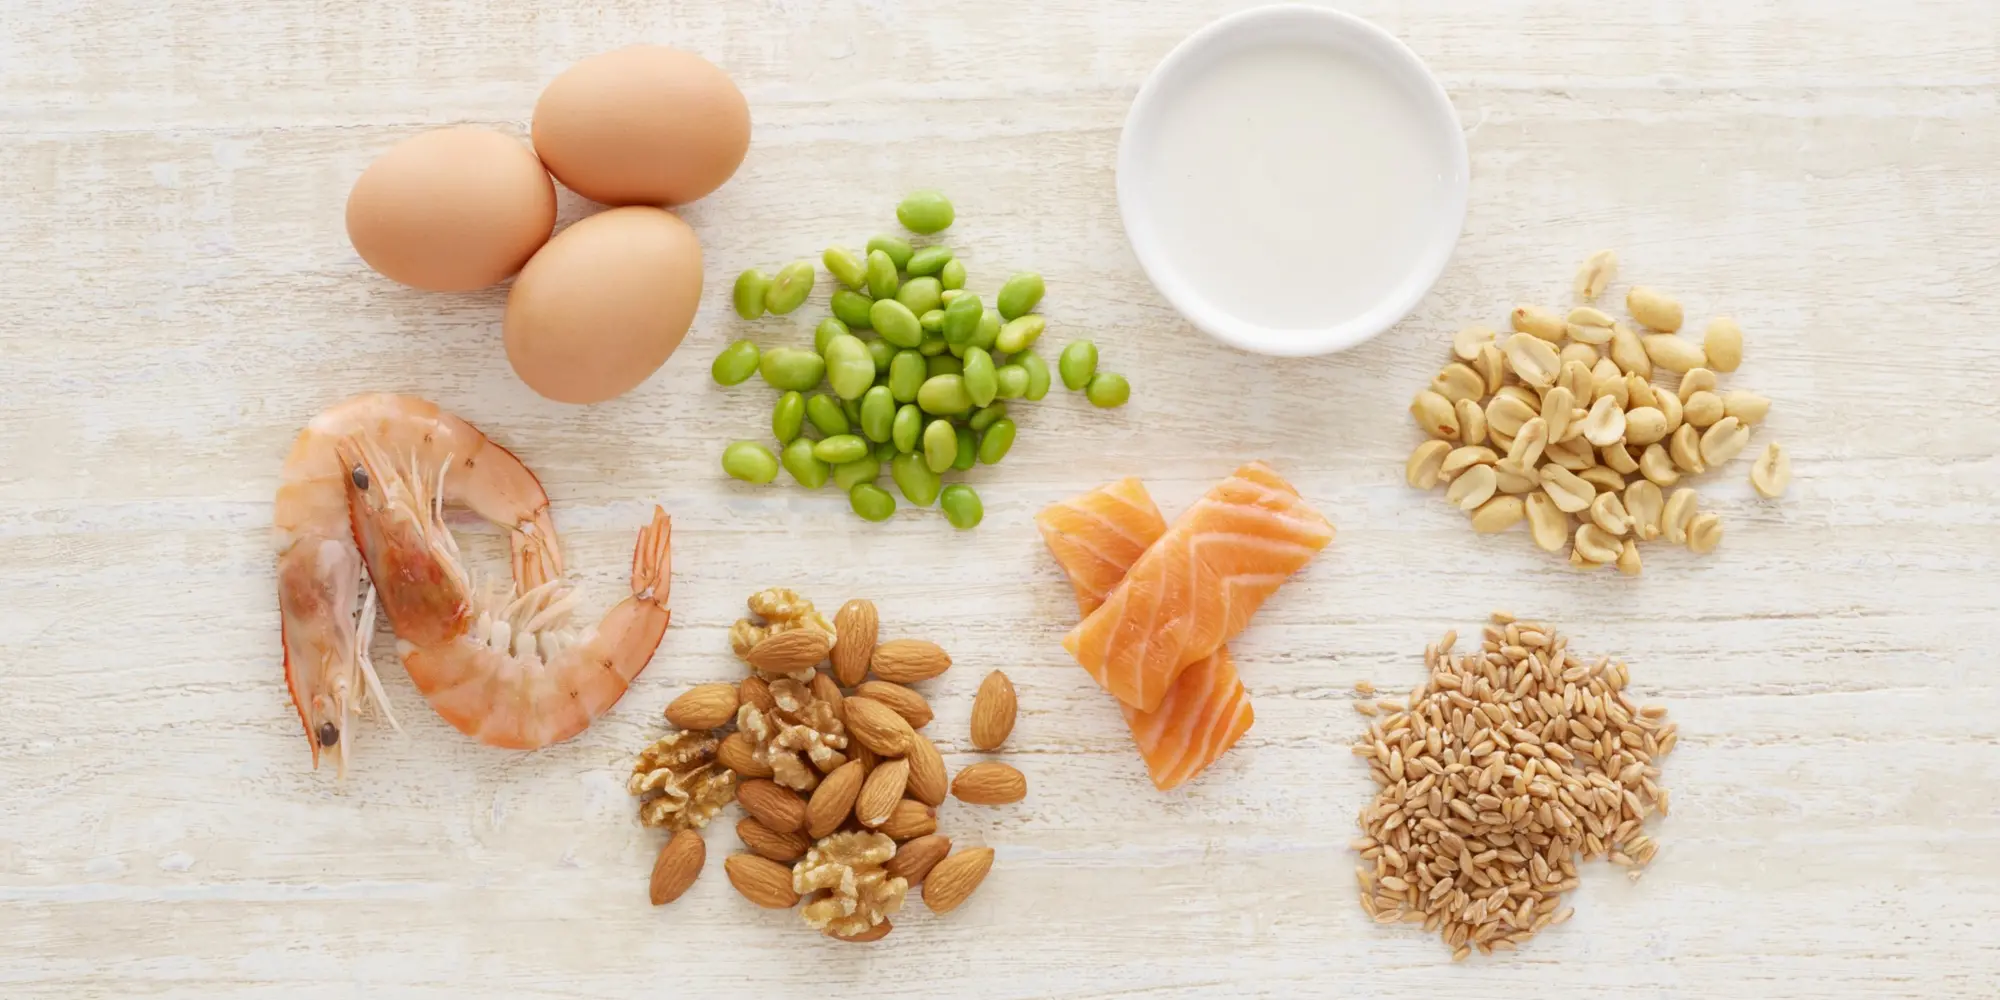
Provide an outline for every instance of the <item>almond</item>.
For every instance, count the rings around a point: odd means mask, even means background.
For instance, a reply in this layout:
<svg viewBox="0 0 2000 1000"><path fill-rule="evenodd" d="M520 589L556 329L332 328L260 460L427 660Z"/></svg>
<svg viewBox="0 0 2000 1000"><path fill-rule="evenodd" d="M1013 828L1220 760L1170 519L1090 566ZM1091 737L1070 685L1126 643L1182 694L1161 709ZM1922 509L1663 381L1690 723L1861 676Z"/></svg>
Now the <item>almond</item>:
<svg viewBox="0 0 2000 1000"><path fill-rule="evenodd" d="M861 932L849 935L831 934L829 936L842 941L853 943L866 943L879 940L888 935L893 928L892 923L885 917L882 921Z"/></svg>
<svg viewBox="0 0 2000 1000"><path fill-rule="evenodd" d="M900 639L876 646L871 659L872 670L879 679L901 684L913 683L933 678L946 671L951 665L951 658L940 646L924 640Z"/></svg>
<svg viewBox="0 0 2000 1000"><path fill-rule="evenodd" d="M963 904L978 887L991 869L995 852L990 848L974 848L961 851L945 859L932 868L923 884L922 897L927 907L937 914L945 914Z"/></svg>
<svg viewBox="0 0 2000 1000"><path fill-rule="evenodd" d="M889 836L894 840L901 841L929 835L936 832L935 809L915 800L902 799L893 808L888 819L877 827L878 831Z"/></svg>
<svg viewBox="0 0 2000 1000"><path fill-rule="evenodd" d="M660 850L651 874L649 894L652 905L658 906L675 901L696 881L705 860L705 843L697 831L684 829L676 833Z"/></svg>
<svg viewBox="0 0 2000 1000"><path fill-rule="evenodd" d="M774 770L767 764L756 760L754 743L748 735L739 731L731 734L722 740L717 749L717 761L743 778L767 778L772 776Z"/></svg>
<svg viewBox="0 0 2000 1000"><path fill-rule="evenodd" d="M798 902L799 897L792 885L792 871L790 867L754 854L735 854L725 860L725 872L733 886L747 899L760 907L776 909L788 909Z"/></svg>
<svg viewBox="0 0 2000 1000"><path fill-rule="evenodd" d="M766 779L756 779L742 782L738 791L738 799L746 811L772 830L780 832L797 832L806 826L807 811L805 802L794 792Z"/></svg>
<svg viewBox="0 0 2000 1000"><path fill-rule="evenodd" d="M740 840L755 853L771 860L788 864L803 856L812 844L804 835L795 832L776 832L753 817L746 817L737 823L736 832Z"/></svg>
<svg viewBox="0 0 2000 1000"><path fill-rule="evenodd" d="M854 815L863 826L873 828L879 826L888 819L895 806L902 799L911 767L905 759L886 761L869 773L854 807Z"/></svg>
<svg viewBox="0 0 2000 1000"><path fill-rule="evenodd" d="M1002 805L1020 801L1026 796L1027 788L1025 776L1012 766L996 761L984 761L969 766L961 770L951 785L952 794L961 800L974 805Z"/></svg>
<svg viewBox="0 0 2000 1000"><path fill-rule="evenodd" d="M735 718L739 704L738 687L725 683L710 683L695 686L672 701L665 709L665 717L670 723L684 730L705 730L718 728L727 724Z"/></svg>
<svg viewBox="0 0 2000 1000"><path fill-rule="evenodd" d="M879 628L879 617L874 602L864 599L846 601L837 612L834 621L837 638L831 650L831 658L835 675L842 685L854 688L866 676L876 644Z"/></svg>
<svg viewBox="0 0 2000 1000"><path fill-rule="evenodd" d="M761 712L769 713L775 709L776 703L770 692L768 683L761 677L749 676L737 685L740 704L754 706Z"/></svg>
<svg viewBox="0 0 2000 1000"><path fill-rule="evenodd" d="M885 757L900 757L906 753L915 733L908 722L886 704L868 697L856 696L845 700L845 718L850 734L864 746Z"/></svg>
<svg viewBox="0 0 2000 1000"><path fill-rule="evenodd" d="M871 772L879 765L881 758L873 751L867 747L856 742L850 742L848 749L851 759L862 762L866 770Z"/></svg>
<svg viewBox="0 0 2000 1000"><path fill-rule="evenodd" d="M859 685L855 690L857 695L871 698L886 704L914 728L923 728L934 718L934 712L924 697L912 689L903 685L881 680L869 680Z"/></svg>
<svg viewBox="0 0 2000 1000"><path fill-rule="evenodd" d="M893 858L884 864L884 868L890 876L904 878L912 888L919 885L934 866L949 854L952 844L949 837L939 834L932 834L910 840L902 844Z"/></svg>
<svg viewBox="0 0 2000 1000"><path fill-rule="evenodd" d="M905 758L909 765L907 793L920 802L936 807L943 803L949 791L948 777L942 758L932 742L921 734L915 734Z"/></svg>
<svg viewBox="0 0 2000 1000"><path fill-rule="evenodd" d="M1011 732L1016 720L1017 700L1015 691L1010 681L1002 671L994 670L983 680L975 697L970 724L971 743L979 749L989 751L999 748Z"/></svg>
<svg viewBox="0 0 2000 1000"><path fill-rule="evenodd" d="M777 675L794 674L813 668L826 659L832 644L831 637L815 628L797 628L768 636L751 648L745 659L754 668L766 674Z"/></svg>
<svg viewBox="0 0 2000 1000"><path fill-rule="evenodd" d="M822 671L815 671L811 682L810 689L815 699L828 703L833 707L836 718L843 717L843 705L844 699L840 685L832 675Z"/></svg>
<svg viewBox="0 0 2000 1000"><path fill-rule="evenodd" d="M849 761L828 774L813 793L806 807L806 825L808 834L815 839L827 836L839 828L849 816L868 776L862 764L854 761Z"/></svg>

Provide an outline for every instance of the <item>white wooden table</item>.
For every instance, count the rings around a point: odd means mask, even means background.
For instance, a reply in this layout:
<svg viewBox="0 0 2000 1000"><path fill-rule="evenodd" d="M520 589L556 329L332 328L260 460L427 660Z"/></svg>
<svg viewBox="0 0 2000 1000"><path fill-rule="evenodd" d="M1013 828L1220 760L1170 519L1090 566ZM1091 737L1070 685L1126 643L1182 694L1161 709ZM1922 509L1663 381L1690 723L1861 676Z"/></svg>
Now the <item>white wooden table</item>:
<svg viewBox="0 0 2000 1000"><path fill-rule="evenodd" d="M0 8L0 874L0 996L17 997L655 996L1060 997L1993 997L2000 978L2000 691L1989 652L2000 599L2000 10L1985 0L1352 2L1428 59L1460 108L1473 153L1473 205L1457 258L1408 323L1344 357L1280 363L1214 347L1170 313L1125 248L1113 198L1113 156L1125 107L1156 59L1231 0L1049 0L1033 3L829 2L96 3L17 0ZM539 471L596 607L614 597L647 503L675 515L674 629L626 699L579 739L525 756L475 746L437 720L393 664L383 672L406 733L364 722L349 782L312 770L281 677L268 522L280 456L304 420L350 392L419 391L480 424ZM668 697L693 682L738 677L723 636L747 592L775 582L880 601L887 630L941 640L963 665L933 687L948 761L963 764L970 693L988 667L1009 669L1025 710L1010 753L1034 784L1019 807L946 810L947 832L998 849L996 872L969 906L941 920L915 906L882 946L820 942L791 915L752 910L721 877L730 824L711 828L709 870L685 900L656 911L642 892L657 834L638 828L621 783ZM588 410L542 402L512 378L498 344L502 291L442 297L394 287L359 264L341 230L346 188L371 157L416 130L463 121L522 131L540 85L576 58L640 39L701 50L735 75L752 102L755 145L736 180L686 213L704 240L711 294L683 351L636 393ZM1657 865L1636 885L1593 865L1571 921L1511 955L1453 965L1434 936L1368 924L1354 899L1346 841L1371 788L1349 752L1354 682L1408 689L1425 643L1498 607L1554 619L1583 649L1618 654L1683 727ZM1705 491L1727 517L1727 542L1712 558L1652 552L1643 579L1577 575L1515 535L1477 538L1441 498L1403 487L1407 399L1441 361L1450 331L1524 301L1561 302L1576 262L1602 245L1621 250L1626 273L1742 319L1751 347L1737 381L1778 401L1766 432L1794 449L1798 480L1782 504L1754 500L1740 462ZM710 385L707 360L741 329L718 290L743 266L770 266L890 227L895 199L920 184L948 189L976 286L1028 266L1048 274L1052 339L1088 332L1136 386L1132 406L1107 416L1059 392L1024 419L1021 444L983 484L987 525L960 535L931 515L866 526L831 492L738 488L715 470L721 444L766 427L768 392ZM1038 506L1119 475L1142 474L1170 514L1245 457L1275 462L1340 526L1337 544L1272 602L1234 648L1257 707L1257 727L1212 773L1174 795L1151 789L1112 706L1058 648L1075 608L1029 521Z"/></svg>

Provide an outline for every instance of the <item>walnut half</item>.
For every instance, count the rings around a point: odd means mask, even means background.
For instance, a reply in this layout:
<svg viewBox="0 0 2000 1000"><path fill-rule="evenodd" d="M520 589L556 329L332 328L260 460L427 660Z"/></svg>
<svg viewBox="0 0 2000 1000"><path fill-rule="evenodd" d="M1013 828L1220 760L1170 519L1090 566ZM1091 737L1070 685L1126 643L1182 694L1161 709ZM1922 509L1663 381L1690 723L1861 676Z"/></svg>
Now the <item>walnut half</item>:
<svg viewBox="0 0 2000 1000"><path fill-rule="evenodd" d="M906 879L889 875L882 866L896 854L896 843L886 835L871 831L838 832L819 840L793 868L793 890L810 897L802 911L806 924L831 936L851 936L865 932L900 910L909 888Z"/></svg>
<svg viewBox="0 0 2000 1000"><path fill-rule="evenodd" d="M809 686L787 678L769 683L769 689L776 708L767 713L748 703L739 708L738 726L755 743L754 757L772 768L775 782L798 791L809 791L817 785L820 772L829 771L843 761L848 741L845 725L833 705L816 697Z"/></svg>
<svg viewBox="0 0 2000 1000"><path fill-rule="evenodd" d="M721 741L711 733L676 731L656 741L639 755L628 783L628 793L641 797L638 816L646 827L664 827L671 830L702 829L736 794L736 774L716 764L716 753Z"/></svg>

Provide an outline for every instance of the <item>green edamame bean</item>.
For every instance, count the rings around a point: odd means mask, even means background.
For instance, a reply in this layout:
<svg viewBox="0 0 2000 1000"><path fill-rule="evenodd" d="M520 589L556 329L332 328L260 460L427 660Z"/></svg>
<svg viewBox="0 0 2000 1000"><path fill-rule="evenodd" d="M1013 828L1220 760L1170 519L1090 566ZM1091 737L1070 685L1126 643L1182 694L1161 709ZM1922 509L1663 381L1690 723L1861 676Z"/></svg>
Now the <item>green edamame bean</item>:
<svg viewBox="0 0 2000 1000"><path fill-rule="evenodd" d="M941 296L942 290L941 285L935 277L914 277L897 290L894 297L917 315L939 308L942 303Z"/></svg>
<svg viewBox="0 0 2000 1000"><path fill-rule="evenodd" d="M843 288L835 291L831 299L831 310L836 318L852 330L871 329L870 309L872 302L869 297L861 292Z"/></svg>
<svg viewBox="0 0 2000 1000"><path fill-rule="evenodd" d="M954 257L943 265L939 272L941 283L947 291L963 289L967 276L963 262Z"/></svg>
<svg viewBox="0 0 2000 1000"><path fill-rule="evenodd" d="M763 352L760 360L759 371L765 381L773 387L782 390L807 391L817 387L825 372L824 359L816 353L800 349L780 347Z"/></svg>
<svg viewBox="0 0 2000 1000"><path fill-rule="evenodd" d="M898 289L898 280L897 265L885 251L876 250L869 253L866 268L866 290L871 297L878 300L892 297Z"/></svg>
<svg viewBox="0 0 2000 1000"><path fill-rule="evenodd" d="M802 260L785 265L771 282L766 292L765 305L769 312L776 315L789 314L805 302L813 289L816 279L816 272L811 262Z"/></svg>
<svg viewBox="0 0 2000 1000"><path fill-rule="evenodd" d="M961 372L964 384L972 406L983 407L992 403L998 392L996 368L989 353L975 346L967 346Z"/></svg>
<svg viewBox="0 0 2000 1000"><path fill-rule="evenodd" d="M1011 320L1030 313L1043 297L1045 288L1042 276L1033 272L1021 272L1013 275L1002 285L996 303L1003 319Z"/></svg>
<svg viewBox="0 0 2000 1000"><path fill-rule="evenodd" d="M999 314L992 310L983 310L971 343L989 351L994 351L1003 324Z"/></svg>
<svg viewBox="0 0 2000 1000"><path fill-rule="evenodd" d="M974 434L967 427L956 427L955 431L956 445L952 468L956 470L963 471L971 469L976 461L977 440Z"/></svg>
<svg viewBox="0 0 2000 1000"><path fill-rule="evenodd" d="M952 467L957 457L958 445L957 433L948 420L936 419L929 422L925 428L922 439L924 459L930 471L940 473Z"/></svg>
<svg viewBox="0 0 2000 1000"><path fill-rule="evenodd" d="M871 305L869 314L872 325L883 338L898 347L916 348L923 342L924 334L916 314L899 301L889 298L875 300Z"/></svg>
<svg viewBox="0 0 2000 1000"><path fill-rule="evenodd" d="M854 461L835 466L832 471L833 482L841 489L850 491L858 484L875 482L880 476L881 463L873 454L871 449L870 453Z"/></svg>
<svg viewBox="0 0 2000 1000"><path fill-rule="evenodd" d="M938 416L953 416L967 412L971 407L971 399L964 386L962 376L958 374L941 374L928 378L919 389L917 403L927 413Z"/></svg>
<svg viewBox="0 0 2000 1000"><path fill-rule="evenodd" d="M772 426L773 434L781 444L788 444L799 437L805 420L806 404L803 395L797 391L787 391L778 398L773 409Z"/></svg>
<svg viewBox="0 0 2000 1000"><path fill-rule="evenodd" d="M849 327L837 318L830 316L822 319L815 328L814 337L814 350L824 357L828 345L835 335L851 334Z"/></svg>
<svg viewBox="0 0 2000 1000"><path fill-rule="evenodd" d="M947 228L954 222L955 212L950 201L941 193L935 190L926 189L914 192L905 198L897 207L897 217L905 227L918 234L934 234Z"/></svg>
<svg viewBox="0 0 2000 1000"><path fill-rule="evenodd" d="M867 347L859 338L847 333L830 339L825 357L827 379L838 397L848 400L857 399L874 384L876 373L874 360Z"/></svg>
<svg viewBox="0 0 2000 1000"><path fill-rule="evenodd" d="M808 397L806 404L806 416L809 423L825 437L850 433L851 425L838 400L824 393L818 393Z"/></svg>
<svg viewBox="0 0 2000 1000"><path fill-rule="evenodd" d="M1004 324L996 340L996 347L1000 352L1013 353L1024 350L1036 342L1045 330L1046 324L1045 318L1037 314L1030 314L1010 320Z"/></svg>
<svg viewBox="0 0 2000 1000"><path fill-rule="evenodd" d="M839 465L857 460L871 453L869 443L862 438L852 434L841 434L824 438L814 444L814 453L817 458L832 465Z"/></svg>
<svg viewBox="0 0 2000 1000"><path fill-rule="evenodd" d="M942 323L945 313L942 309L932 309L923 313L919 317L919 325L925 333L939 333L942 329Z"/></svg>
<svg viewBox="0 0 2000 1000"><path fill-rule="evenodd" d="M746 320L754 320L762 316L766 308L766 300L771 281L760 269L750 269L741 273L735 281L733 291L733 305L737 315Z"/></svg>
<svg viewBox="0 0 2000 1000"><path fill-rule="evenodd" d="M978 331L980 320L984 313L983 305L975 294L965 293L957 296L944 308L941 329L948 343L955 346L972 343Z"/></svg>
<svg viewBox="0 0 2000 1000"><path fill-rule="evenodd" d="M944 339L941 332L932 334L926 334L923 341L919 346L919 351L928 358L949 353L949 345Z"/></svg>
<svg viewBox="0 0 2000 1000"><path fill-rule="evenodd" d="M820 489L829 479L830 467L813 455L813 442L802 437L794 440L783 448L780 458L783 467L801 485L808 489Z"/></svg>
<svg viewBox="0 0 2000 1000"><path fill-rule="evenodd" d="M872 454L878 463L884 463L888 462L897 456L898 452L892 441L881 441L874 444Z"/></svg>
<svg viewBox="0 0 2000 1000"><path fill-rule="evenodd" d="M943 489L940 496L940 504L947 520L952 526L960 530L971 530L983 521L983 505L977 493L970 487L963 484L954 484Z"/></svg>
<svg viewBox="0 0 2000 1000"><path fill-rule="evenodd" d="M822 263L835 278L848 288L859 291L866 285L866 268L865 261L851 252L841 247L830 247L822 254Z"/></svg>
<svg viewBox="0 0 2000 1000"><path fill-rule="evenodd" d="M962 374L963 370L960 359L948 354L927 358L927 377L948 374Z"/></svg>
<svg viewBox="0 0 2000 1000"><path fill-rule="evenodd" d="M890 390L885 386L878 385L870 388L861 400L859 424L864 437L873 442L884 442L890 439L897 406Z"/></svg>
<svg viewBox="0 0 2000 1000"><path fill-rule="evenodd" d="M1058 369L1062 382L1067 389L1078 390L1085 388L1096 371L1098 352L1094 343L1088 340L1076 340L1066 345L1059 356Z"/></svg>
<svg viewBox="0 0 2000 1000"><path fill-rule="evenodd" d="M1033 351L1024 351L1014 361L1028 372L1028 382L1024 390L1024 398L1030 401L1039 401L1046 396L1051 384L1051 372L1045 361Z"/></svg>
<svg viewBox="0 0 2000 1000"><path fill-rule="evenodd" d="M1114 373L1097 373L1090 381L1086 389L1086 397L1095 406L1102 408L1113 408L1124 405L1129 400L1130 388L1129 383L1124 376Z"/></svg>
<svg viewBox="0 0 2000 1000"><path fill-rule="evenodd" d="M1002 460L1011 448L1016 436L1016 425L1009 419L1000 419L987 428L979 440L977 458L981 464L995 465Z"/></svg>
<svg viewBox="0 0 2000 1000"><path fill-rule="evenodd" d="M1018 364L1000 365L996 370L996 381L997 385L996 398L1003 399L1017 399L1025 396L1029 378L1026 368Z"/></svg>
<svg viewBox="0 0 2000 1000"><path fill-rule="evenodd" d="M994 423L1007 417L1008 413L1006 404L1001 402L995 402L976 411L970 418L967 426L975 432L984 432Z"/></svg>
<svg viewBox="0 0 2000 1000"><path fill-rule="evenodd" d="M917 399L919 391L928 375L926 359L916 350L903 350L898 352L891 362L887 384L895 401L899 403L910 403Z"/></svg>
<svg viewBox="0 0 2000 1000"><path fill-rule="evenodd" d="M858 426L860 414L860 399L847 399L840 402L843 413L850 423L850 427Z"/></svg>
<svg viewBox="0 0 2000 1000"><path fill-rule="evenodd" d="M924 457L916 454L899 454L890 462L891 476L907 501L921 508L930 506L936 499L942 485L941 476L930 469Z"/></svg>
<svg viewBox="0 0 2000 1000"><path fill-rule="evenodd" d="M924 418L920 408L912 402L899 407L892 423L891 440L898 452L907 453L914 452L919 443L924 424Z"/></svg>
<svg viewBox="0 0 2000 1000"><path fill-rule="evenodd" d="M940 293L940 300L942 305L947 307L960 296L967 294L965 289L961 288L944 288Z"/></svg>
<svg viewBox="0 0 2000 1000"><path fill-rule="evenodd" d="M776 477L779 467L778 461L767 448L760 444L748 441L738 441L727 446L722 456L722 468L730 476L739 480L759 485L769 483Z"/></svg>
<svg viewBox="0 0 2000 1000"><path fill-rule="evenodd" d="M895 508L895 501L892 494L871 482L856 484L849 492L851 507L857 515L870 522L882 522L893 516Z"/></svg>
<svg viewBox="0 0 2000 1000"><path fill-rule="evenodd" d="M912 247L906 240L887 234L880 234L870 239L866 245L867 252L871 253L879 250L887 254L898 269L906 267L914 252Z"/></svg>
<svg viewBox="0 0 2000 1000"><path fill-rule="evenodd" d="M711 372L714 381L723 386L735 386L745 381L759 370L760 351L756 344L748 340L737 340L718 354L712 363Z"/></svg>
<svg viewBox="0 0 2000 1000"><path fill-rule="evenodd" d="M944 246L930 246L915 250L905 270L912 276L928 276L938 274L946 264L954 259L953 250Z"/></svg>
<svg viewBox="0 0 2000 1000"><path fill-rule="evenodd" d="M886 375L897 351L895 346L882 339L877 337L864 340L879 377Z"/></svg>

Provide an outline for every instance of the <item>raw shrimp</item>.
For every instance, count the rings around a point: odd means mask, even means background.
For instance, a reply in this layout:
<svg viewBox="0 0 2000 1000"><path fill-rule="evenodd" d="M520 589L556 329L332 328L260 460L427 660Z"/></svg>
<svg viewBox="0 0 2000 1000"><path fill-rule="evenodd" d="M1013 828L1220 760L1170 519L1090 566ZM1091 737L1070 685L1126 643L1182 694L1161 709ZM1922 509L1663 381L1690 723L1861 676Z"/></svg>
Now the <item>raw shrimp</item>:
<svg viewBox="0 0 2000 1000"><path fill-rule="evenodd" d="M344 776L352 740L343 738L361 686L365 684L394 726L366 651L373 631L375 590L363 597L362 560L353 537L347 492L362 473L339 457L337 443L358 434L385 449L439 466L449 462L457 473L445 497L510 530L514 578L524 592L561 578L561 559L545 493L535 476L512 455L469 424L414 396L370 394L351 398L319 414L302 430L285 462L274 508L274 536L286 680L318 768L321 750L331 751Z"/></svg>
<svg viewBox="0 0 2000 1000"><path fill-rule="evenodd" d="M343 466L363 470L346 483L353 533L395 632L403 665L433 708L457 729L487 744L510 749L536 749L575 736L615 703L652 658L669 624L670 524L665 512L655 505L651 523L640 532L632 563L630 594L589 631L570 627L575 597L567 581L552 577L516 596L499 597L473 584L441 514L452 467L397 466L398 458L368 438L349 438L338 445Z"/></svg>

